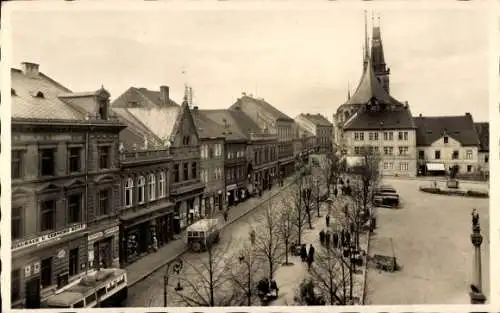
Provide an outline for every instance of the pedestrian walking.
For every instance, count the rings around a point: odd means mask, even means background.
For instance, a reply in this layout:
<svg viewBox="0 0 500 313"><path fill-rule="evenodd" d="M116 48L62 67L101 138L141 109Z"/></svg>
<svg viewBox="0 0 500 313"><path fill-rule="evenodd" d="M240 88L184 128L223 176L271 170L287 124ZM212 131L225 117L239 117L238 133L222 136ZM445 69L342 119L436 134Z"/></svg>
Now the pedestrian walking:
<svg viewBox="0 0 500 313"><path fill-rule="evenodd" d="M339 236L337 232L334 232L333 235L333 244L334 248L336 248L337 249L339 245Z"/></svg>
<svg viewBox="0 0 500 313"><path fill-rule="evenodd" d="M321 245L324 245L325 239L325 231L323 230L322 229L319 233L320 241Z"/></svg>
<svg viewBox="0 0 500 313"><path fill-rule="evenodd" d="M302 262L305 262L307 259L307 250L305 245L302 245L301 250L301 256Z"/></svg>
<svg viewBox="0 0 500 313"><path fill-rule="evenodd" d="M349 246L351 241L351 235L350 233L346 231L345 236L346 241L345 246Z"/></svg>
<svg viewBox="0 0 500 313"><path fill-rule="evenodd" d="M155 234L154 236L153 234L152 242L153 240L153 248L154 252L157 252L158 250L158 241Z"/></svg>
<svg viewBox="0 0 500 313"><path fill-rule="evenodd" d="M307 261L308 261L308 268L310 271L311 266L314 261L314 256L315 250L312 244L311 243L309 250Z"/></svg>
<svg viewBox="0 0 500 313"><path fill-rule="evenodd" d="M338 195L338 189L336 188L338 187L334 188L334 195L336 199Z"/></svg>
<svg viewBox="0 0 500 313"><path fill-rule="evenodd" d="M328 248L328 249L332 248L330 247L331 239L331 234L330 230L327 230L325 236L325 244Z"/></svg>
<svg viewBox="0 0 500 313"><path fill-rule="evenodd" d="M328 228L330 223L330 216L328 213L325 218L326 223L326 227Z"/></svg>
<svg viewBox="0 0 500 313"><path fill-rule="evenodd" d="M226 209L223 214L224 217L224 221L227 222L228 220L228 212Z"/></svg>

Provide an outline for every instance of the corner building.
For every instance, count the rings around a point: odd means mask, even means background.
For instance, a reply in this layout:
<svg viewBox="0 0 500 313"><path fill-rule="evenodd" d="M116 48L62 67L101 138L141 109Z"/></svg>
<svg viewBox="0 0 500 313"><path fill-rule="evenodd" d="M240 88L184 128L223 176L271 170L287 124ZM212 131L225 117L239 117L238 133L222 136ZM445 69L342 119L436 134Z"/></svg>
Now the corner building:
<svg viewBox="0 0 500 313"><path fill-rule="evenodd" d="M94 92L74 93L40 71L39 64L24 62L21 69L11 69L12 87L11 91L12 101L12 204L11 227L12 246L11 295L12 307L38 308L41 301L89 271L102 267L119 267L118 244L118 222L116 215L119 205L118 133L125 128L109 110L109 93L102 88Z"/></svg>

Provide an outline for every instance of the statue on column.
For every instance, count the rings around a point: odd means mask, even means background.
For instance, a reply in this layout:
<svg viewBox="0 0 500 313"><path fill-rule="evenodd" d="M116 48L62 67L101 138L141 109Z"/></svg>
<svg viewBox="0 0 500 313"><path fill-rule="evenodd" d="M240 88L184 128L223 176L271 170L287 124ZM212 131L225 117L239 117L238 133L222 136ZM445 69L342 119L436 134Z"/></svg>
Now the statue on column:
<svg viewBox="0 0 500 313"><path fill-rule="evenodd" d="M479 218L479 214L478 214L476 209L474 208L471 214L472 216L472 227L474 232L479 232L480 230Z"/></svg>

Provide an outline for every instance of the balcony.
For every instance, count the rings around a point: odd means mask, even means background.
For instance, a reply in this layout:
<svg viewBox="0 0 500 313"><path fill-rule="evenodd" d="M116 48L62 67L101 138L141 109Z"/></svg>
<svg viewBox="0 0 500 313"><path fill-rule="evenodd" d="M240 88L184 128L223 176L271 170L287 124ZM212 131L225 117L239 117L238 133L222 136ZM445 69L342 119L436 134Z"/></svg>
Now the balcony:
<svg viewBox="0 0 500 313"><path fill-rule="evenodd" d="M120 154L120 160L124 162L137 161L157 160L158 159L167 158L171 155L168 149L163 149L161 150L151 150L133 151L125 152Z"/></svg>

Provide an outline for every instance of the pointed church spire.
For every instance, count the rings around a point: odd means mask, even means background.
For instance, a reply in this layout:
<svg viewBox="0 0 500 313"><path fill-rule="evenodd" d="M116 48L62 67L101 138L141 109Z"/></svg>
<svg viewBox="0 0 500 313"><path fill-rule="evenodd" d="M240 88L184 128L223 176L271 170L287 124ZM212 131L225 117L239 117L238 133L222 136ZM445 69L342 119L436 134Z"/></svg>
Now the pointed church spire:
<svg viewBox="0 0 500 313"><path fill-rule="evenodd" d="M347 100L350 100L351 97L350 92L350 84L348 81L348 86L347 90L348 88L347 92L348 90L347 96Z"/></svg>
<svg viewBox="0 0 500 313"><path fill-rule="evenodd" d="M367 16L367 12L365 9L364 13L365 33L365 37L363 51L363 70L366 70L367 62L368 57L369 59L369 50L368 35Z"/></svg>

